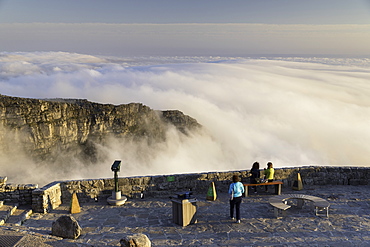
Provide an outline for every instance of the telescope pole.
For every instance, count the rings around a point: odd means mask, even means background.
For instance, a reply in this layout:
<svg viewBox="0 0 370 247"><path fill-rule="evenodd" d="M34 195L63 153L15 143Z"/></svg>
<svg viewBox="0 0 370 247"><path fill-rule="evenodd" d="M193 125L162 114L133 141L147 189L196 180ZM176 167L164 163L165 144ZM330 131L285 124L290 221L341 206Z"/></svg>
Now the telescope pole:
<svg viewBox="0 0 370 247"><path fill-rule="evenodd" d="M115 192L116 192L120 191L118 189L118 173L116 170L114 173L115 187Z"/></svg>

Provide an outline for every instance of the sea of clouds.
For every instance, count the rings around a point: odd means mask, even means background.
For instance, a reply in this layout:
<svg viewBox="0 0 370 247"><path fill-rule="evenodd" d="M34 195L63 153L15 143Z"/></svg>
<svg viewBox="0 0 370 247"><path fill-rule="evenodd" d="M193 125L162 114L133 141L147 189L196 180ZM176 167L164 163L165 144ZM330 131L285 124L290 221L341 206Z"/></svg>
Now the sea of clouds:
<svg viewBox="0 0 370 247"><path fill-rule="evenodd" d="M16 164L22 167L21 172L14 165L14 157L1 157L0 162L2 175L19 179L25 176L32 181L45 182L40 177L47 177L49 181L61 179L112 177L110 166L115 159L123 160L121 176L202 172L206 171L250 169L253 161L259 161L263 168L268 161L273 161L275 167L318 165L329 166L370 166L370 160L370 58L330 58L278 57L270 58L194 57L106 57L60 52L4 53L0 54L0 94L14 96L36 98L82 98L101 103L124 104L132 102L139 102L157 110L177 109L194 118L205 127L205 132L184 138L169 130L167 142L153 147L143 147L142 143L127 143L117 142L108 147L101 147L110 155L103 162L87 169L77 165L74 170L56 174L44 168L34 175L37 164L26 164L25 157Z"/></svg>

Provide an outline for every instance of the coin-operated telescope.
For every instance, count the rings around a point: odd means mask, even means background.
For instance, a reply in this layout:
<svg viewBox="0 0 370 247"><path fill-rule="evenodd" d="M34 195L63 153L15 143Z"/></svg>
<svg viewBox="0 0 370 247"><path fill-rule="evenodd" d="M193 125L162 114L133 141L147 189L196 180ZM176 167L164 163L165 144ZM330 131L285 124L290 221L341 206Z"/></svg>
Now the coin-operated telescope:
<svg viewBox="0 0 370 247"><path fill-rule="evenodd" d="M119 191L118 186L118 173L120 170L121 162L120 160L116 160L112 165L111 169L114 173L115 188L115 192L118 192Z"/></svg>
<svg viewBox="0 0 370 247"><path fill-rule="evenodd" d="M125 203L127 199L125 196L121 196L121 191L119 191L118 180L118 172L120 171L121 161L119 160L117 160L112 164L111 169L114 173L114 178L115 188L113 192L112 190L112 196L107 199L108 203L112 205L121 205Z"/></svg>

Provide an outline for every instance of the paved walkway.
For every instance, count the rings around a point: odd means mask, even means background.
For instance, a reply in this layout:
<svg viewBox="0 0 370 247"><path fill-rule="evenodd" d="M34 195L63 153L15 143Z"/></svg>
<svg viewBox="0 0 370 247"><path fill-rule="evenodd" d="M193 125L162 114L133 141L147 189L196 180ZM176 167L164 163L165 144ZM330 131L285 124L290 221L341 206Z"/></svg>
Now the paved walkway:
<svg viewBox="0 0 370 247"><path fill-rule="evenodd" d="M129 200L122 206L110 206L105 202L98 202L91 204L81 204L82 213L72 214L84 231L78 240L64 240L50 235L52 222L63 215L68 214L69 205L63 205L48 214L34 214L21 226L16 227L4 226L0 227L0 234L21 235L26 235L20 246L120 246L119 240L125 236L137 233L145 233L151 241L153 246L295 246L370 246L370 186L315 186L298 191L283 188L283 193L296 193L317 196L328 200L331 204L329 211L329 218L315 216L312 210L307 206L302 209L292 208L288 210L287 217L280 219L274 218L273 209L268 203L269 195L258 193L243 199L241 212L242 218L241 224L236 224L228 218L229 206L226 193L218 195L217 201L204 201L205 195L194 195L198 198L197 211L198 223L184 227L172 223L172 202L168 199L155 200L150 198Z"/></svg>

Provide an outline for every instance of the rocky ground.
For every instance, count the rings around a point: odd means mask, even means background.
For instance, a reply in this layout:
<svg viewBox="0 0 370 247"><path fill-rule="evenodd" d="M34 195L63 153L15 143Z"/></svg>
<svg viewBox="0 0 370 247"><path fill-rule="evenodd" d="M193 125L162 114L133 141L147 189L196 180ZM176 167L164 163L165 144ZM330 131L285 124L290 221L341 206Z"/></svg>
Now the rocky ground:
<svg viewBox="0 0 370 247"><path fill-rule="evenodd" d="M135 199L128 200L123 206L110 206L105 202L97 202L93 204L81 204L82 213L72 214L84 230L78 240L65 240L50 235L52 222L61 216L69 213L69 205L63 205L47 214L34 214L21 226L4 225L0 227L0 235L25 236L19 241L18 246L120 246L119 240L125 236L137 233L142 233L148 236L153 246L302 246L370 246L370 186L311 186L299 191L288 189L283 189L283 193L296 193L317 196L330 201L329 218L315 215L310 204L306 203L302 209L294 208L294 201L285 218L276 219L268 200L272 194L267 194L261 191L243 200L241 212L242 218L241 224L237 224L229 218L229 206L227 194L219 194L217 201L205 201L205 195L194 195L198 199L197 206L197 223L183 227L172 223L172 201L168 198L157 199L153 198Z"/></svg>

